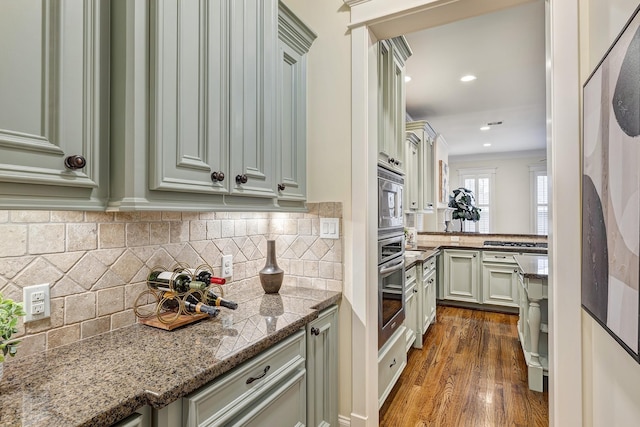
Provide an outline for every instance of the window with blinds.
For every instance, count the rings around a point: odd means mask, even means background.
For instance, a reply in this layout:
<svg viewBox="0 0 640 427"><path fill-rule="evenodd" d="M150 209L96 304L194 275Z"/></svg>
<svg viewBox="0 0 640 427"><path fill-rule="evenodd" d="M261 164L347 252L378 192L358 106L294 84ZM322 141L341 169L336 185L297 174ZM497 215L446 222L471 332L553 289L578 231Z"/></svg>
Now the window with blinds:
<svg viewBox="0 0 640 427"><path fill-rule="evenodd" d="M549 206L548 181L546 167L541 165L529 165L531 186L530 190L531 194L531 232L538 235L548 235Z"/></svg>
<svg viewBox="0 0 640 427"><path fill-rule="evenodd" d="M463 184L464 188L471 190L475 197L476 206L480 209L480 220L476 222L470 221L464 221L464 231L484 233L491 233L491 211L494 170L490 170L482 171L480 170L473 173L460 173L460 180Z"/></svg>

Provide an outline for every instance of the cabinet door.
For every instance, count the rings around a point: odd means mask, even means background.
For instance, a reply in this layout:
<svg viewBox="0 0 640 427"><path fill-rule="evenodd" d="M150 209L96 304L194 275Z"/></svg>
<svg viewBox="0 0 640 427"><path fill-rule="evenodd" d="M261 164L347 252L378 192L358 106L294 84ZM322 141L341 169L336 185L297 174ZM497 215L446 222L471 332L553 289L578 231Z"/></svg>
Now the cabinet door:
<svg viewBox="0 0 640 427"><path fill-rule="evenodd" d="M277 30L277 0L230 1L230 77L230 167L228 177L230 181L230 191L232 195L248 195L258 197L275 197L275 149L276 125L276 76L278 43Z"/></svg>
<svg viewBox="0 0 640 427"><path fill-rule="evenodd" d="M337 305L321 312L320 317L307 325L307 426L338 426L338 409L337 405L338 387L337 377L338 369L337 365L338 347L338 328Z"/></svg>
<svg viewBox="0 0 640 427"><path fill-rule="evenodd" d="M444 254L444 299L479 303L479 291L478 280L479 276L478 265L478 261L479 251L446 250Z"/></svg>
<svg viewBox="0 0 640 427"><path fill-rule="evenodd" d="M226 42L228 1L211 2L180 0L158 0L149 3L150 11L150 151L149 160L150 188L154 190L206 193L226 193L230 176L228 166L228 60ZM225 175L224 180L218 180L220 171ZM216 172L216 179L212 180L211 173Z"/></svg>
<svg viewBox="0 0 640 427"><path fill-rule="evenodd" d="M98 0L77 1L65 0L55 1L23 0L19 1L2 1L0 5L0 109L0 206L14 208L103 209L108 195L108 86L109 70L108 31L109 3ZM65 159L70 156L81 156L87 165L75 169L65 166ZM70 166L82 166L82 161Z"/></svg>
<svg viewBox="0 0 640 427"><path fill-rule="evenodd" d="M409 211L416 211L420 209L419 196L419 147L420 139L412 132L407 132L405 156L406 156L405 165L406 169L405 182L405 187L404 191L405 199L404 207Z"/></svg>
<svg viewBox="0 0 640 427"><path fill-rule="evenodd" d="M425 132L420 147L421 148L420 187L422 191L421 198L422 203L421 210L428 212L432 212L434 208L435 177L434 156L434 141L432 137Z"/></svg>
<svg viewBox="0 0 640 427"><path fill-rule="evenodd" d="M414 283L407 286L405 304L405 320L404 324L406 328L406 350L408 351L415 342L418 329L418 307L417 288L414 280Z"/></svg>
<svg viewBox="0 0 640 427"><path fill-rule="evenodd" d="M423 308L422 313L422 331L424 335L432 321L432 316L434 313L435 307L432 301L436 284L436 273L434 269L426 275L423 280L422 304Z"/></svg>
<svg viewBox="0 0 640 427"><path fill-rule="evenodd" d="M378 43L378 153L378 162L390 168L394 164L396 160L393 156L393 148L391 143L393 137L392 122L393 124L392 107L393 88L392 79L392 66L393 62L392 55L391 46L388 41L382 41Z"/></svg>
<svg viewBox="0 0 640 427"><path fill-rule="evenodd" d="M306 81L307 65L306 56L316 35L307 27L283 4L279 2L279 42L277 75L278 83L278 123L276 143L278 179L277 184L277 193L281 204L285 201L306 201Z"/></svg>
<svg viewBox="0 0 640 427"><path fill-rule="evenodd" d="M518 307L517 292L517 278L516 267L514 266L483 263L482 292L482 303L513 307Z"/></svg>

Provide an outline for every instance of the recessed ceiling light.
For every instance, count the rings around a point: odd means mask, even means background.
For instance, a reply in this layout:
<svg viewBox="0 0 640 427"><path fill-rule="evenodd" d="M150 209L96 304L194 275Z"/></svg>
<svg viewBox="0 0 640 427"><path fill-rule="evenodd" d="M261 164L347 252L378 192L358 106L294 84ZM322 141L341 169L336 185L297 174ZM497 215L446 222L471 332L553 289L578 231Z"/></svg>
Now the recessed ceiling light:
<svg viewBox="0 0 640 427"><path fill-rule="evenodd" d="M491 143L484 143L483 146L486 147L490 147L491 145Z"/></svg>
<svg viewBox="0 0 640 427"><path fill-rule="evenodd" d="M483 126L480 129L481 131L485 131L490 130L490 126Z"/></svg>
<svg viewBox="0 0 640 427"><path fill-rule="evenodd" d="M405 82L408 82L412 80L411 76L405 75Z"/></svg>
<svg viewBox="0 0 640 427"><path fill-rule="evenodd" d="M475 80L477 77L473 75L466 75L459 79L463 82L469 82Z"/></svg>

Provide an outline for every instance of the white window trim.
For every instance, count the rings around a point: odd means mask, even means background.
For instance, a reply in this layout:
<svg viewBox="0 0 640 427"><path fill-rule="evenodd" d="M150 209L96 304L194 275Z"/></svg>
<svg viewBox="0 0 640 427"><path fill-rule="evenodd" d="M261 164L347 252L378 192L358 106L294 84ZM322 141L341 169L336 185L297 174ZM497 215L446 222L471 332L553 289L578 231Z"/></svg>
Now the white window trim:
<svg viewBox="0 0 640 427"><path fill-rule="evenodd" d="M458 187L463 186L464 182L464 175L475 175L477 177L481 175L489 175L490 179L490 189L489 206L492 213L489 217L489 233L494 233L495 209L495 185L496 179L495 177L497 168L466 168L462 169L458 169ZM474 228L478 228L477 224L474 224ZM482 215L481 211L480 215Z"/></svg>
<svg viewBox="0 0 640 427"><path fill-rule="evenodd" d="M543 174L548 176L547 169L546 165L529 165L530 181L530 206L529 210L530 218L530 229L532 234L537 235L537 201L536 180L537 176Z"/></svg>

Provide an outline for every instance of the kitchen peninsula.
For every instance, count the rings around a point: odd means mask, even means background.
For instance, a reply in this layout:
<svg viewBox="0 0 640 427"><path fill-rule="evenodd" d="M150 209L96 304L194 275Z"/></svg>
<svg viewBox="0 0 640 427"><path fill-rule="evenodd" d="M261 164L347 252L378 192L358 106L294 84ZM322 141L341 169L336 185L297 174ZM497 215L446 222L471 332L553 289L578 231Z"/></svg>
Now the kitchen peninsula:
<svg viewBox="0 0 640 427"><path fill-rule="evenodd" d="M43 426L109 426L148 405L155 409L160 409L195 391L246 361L296 334L302 334L301 329L318 317L319 312L337 304L341 298L342 293L284 285L279 294L265 294L257 282L250 289L244 288L240 294L231 292L225 297L239 302L239 307L236 311L224 310L217 318L204 320L170 332L138 324L29 356L6 365L0 387L0 425ZM275 366L268 376L277 374Z"/></svg>

